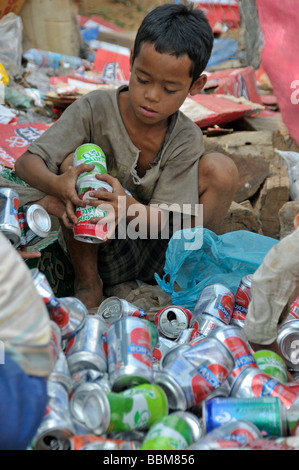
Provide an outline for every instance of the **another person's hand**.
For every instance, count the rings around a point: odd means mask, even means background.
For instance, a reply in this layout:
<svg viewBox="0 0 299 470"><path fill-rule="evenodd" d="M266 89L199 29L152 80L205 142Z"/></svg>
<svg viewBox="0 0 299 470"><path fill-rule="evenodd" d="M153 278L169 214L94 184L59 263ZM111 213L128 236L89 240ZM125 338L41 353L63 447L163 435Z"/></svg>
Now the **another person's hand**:
<svg viewBox="0 0 299 470"><path fill-rule="evenodd" d="M37 251L27 251L27 247L25 246L23 246L17 249L17 250L20 255L23 259L32 259L41 257L41 252Z"/></svg>

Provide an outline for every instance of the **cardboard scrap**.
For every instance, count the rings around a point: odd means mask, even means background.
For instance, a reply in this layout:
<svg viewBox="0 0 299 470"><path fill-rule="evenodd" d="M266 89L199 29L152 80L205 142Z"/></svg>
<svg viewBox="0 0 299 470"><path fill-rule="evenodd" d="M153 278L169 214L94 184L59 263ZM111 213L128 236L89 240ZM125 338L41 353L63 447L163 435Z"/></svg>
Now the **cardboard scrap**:
<svg viewBox="0 0 299 470"><path fill-rule="evenodd" d="M0 124L0 163L6 167L10 168L14 168L15 161L25 152L30 143L37 139L49 126L39 122L29 124Z"/></svg>

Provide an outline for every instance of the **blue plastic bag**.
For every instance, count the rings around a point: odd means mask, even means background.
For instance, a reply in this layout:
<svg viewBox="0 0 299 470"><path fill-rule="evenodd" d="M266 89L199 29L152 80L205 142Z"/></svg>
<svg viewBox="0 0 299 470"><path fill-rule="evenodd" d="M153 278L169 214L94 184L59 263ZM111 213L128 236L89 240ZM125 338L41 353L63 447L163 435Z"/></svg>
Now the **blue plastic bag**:
<svg viewBox="0 0 299 470"><path fill-rule="evenodd" d="M184 306L192 311L204 287L210 284L220 283L231 289L235 293L243 276L254 273L263 261L265 255L278 241L278 240L255 233L243 230L227 233L219 236L207 229L200 227L192 229L186 229L176 232L171 239L167 248L163 280L156 273L155 277L157 282L164 292L171 294L173 304Z"/></svg>

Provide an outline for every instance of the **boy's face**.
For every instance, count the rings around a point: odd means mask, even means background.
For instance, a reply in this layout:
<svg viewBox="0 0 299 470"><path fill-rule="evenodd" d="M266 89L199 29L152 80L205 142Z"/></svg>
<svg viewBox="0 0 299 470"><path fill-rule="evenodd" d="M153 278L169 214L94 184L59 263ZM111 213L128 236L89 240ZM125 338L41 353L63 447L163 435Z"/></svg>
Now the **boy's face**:
<svg viewBox="0 0 299 470"><path fill-rule="evenodd" d="M158 53L155 49L153 44L145 42L141 45L140 51L133 63L132 54L130 59L131 71L130 83L129 87L131 104L138 119L145 123L154 124L163 121L178 110L183 103L189 93L194 94L198 93L203 87L206 81L206 76L202 75L191 87L192 79L189 74L192 63L187 55L178 57L165 53Z"/></svg>

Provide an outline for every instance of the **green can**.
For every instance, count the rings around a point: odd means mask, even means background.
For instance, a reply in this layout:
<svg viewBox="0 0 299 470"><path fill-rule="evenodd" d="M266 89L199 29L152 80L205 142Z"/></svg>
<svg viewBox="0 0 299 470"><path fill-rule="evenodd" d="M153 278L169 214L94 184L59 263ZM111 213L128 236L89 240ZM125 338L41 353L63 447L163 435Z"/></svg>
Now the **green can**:
<svg viewBox="0 0 299 470"><path fill-rule="evenodd" d="M103 174L107 173L106 157L102 149L98 146L89 142L78 147L75 152L73 158L73 165L77 166L83 163L90 164L94 165L94 169L91 171L82 173L78 178L78 183L87 176L93 175L97 173L99 174Z"/></svg>
<svg viewBox="0 0 299 470"><path fill-rule="evenodd" d="M288 380L287 375L287 370L286 365L280 355L272 351L268 350L260 350L253 353L254 358L259 369L265 373L277 379L282 383L287 383Z"/></svg>
<svg viewBox="0 0 299 470"><path fill-rule="evenodd" d="M152 384L142 384L119 393L111 392L106 392L100 389L96 389L87 393L83 405L83 411L84 421L87 427L95 434L100 435L106 432L117 431L144 430L148 429L157 421L168 414L168 404L165 392L158 385Z"/></svg>
<svg viewBox="0 0 299 470"><path fill-rule="evenodd" d="M191 413L178 411L180 412L174 412L164 417L157 422L149 429L139 450L185 450L200 437L201 430L200 421Z"/></svg>

